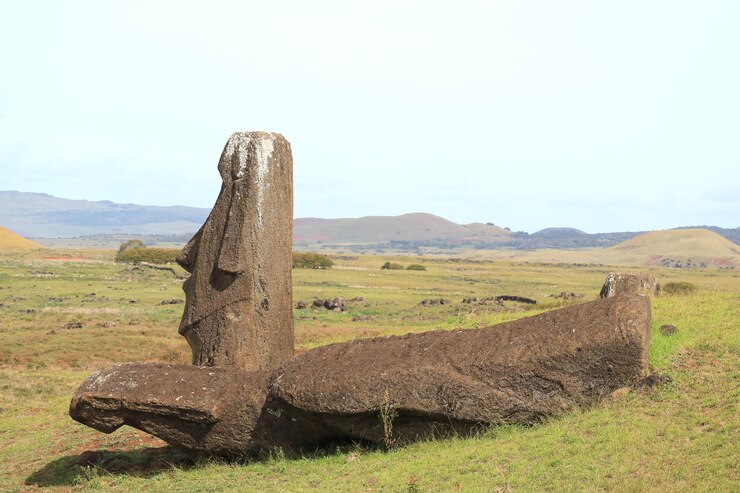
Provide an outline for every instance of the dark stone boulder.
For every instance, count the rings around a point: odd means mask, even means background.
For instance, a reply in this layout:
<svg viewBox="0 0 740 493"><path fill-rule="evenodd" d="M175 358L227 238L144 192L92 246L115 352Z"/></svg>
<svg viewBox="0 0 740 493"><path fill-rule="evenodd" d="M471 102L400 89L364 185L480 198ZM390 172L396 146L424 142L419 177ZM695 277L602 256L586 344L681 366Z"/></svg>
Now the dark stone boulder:
<svg viewBox="0 0 740 493"><path fill-rule="evenodd" d="M671 336L675 335L678 331L678 328L674 325L668 324L664 324L659 329L662 335L667 336Z"/></svg>

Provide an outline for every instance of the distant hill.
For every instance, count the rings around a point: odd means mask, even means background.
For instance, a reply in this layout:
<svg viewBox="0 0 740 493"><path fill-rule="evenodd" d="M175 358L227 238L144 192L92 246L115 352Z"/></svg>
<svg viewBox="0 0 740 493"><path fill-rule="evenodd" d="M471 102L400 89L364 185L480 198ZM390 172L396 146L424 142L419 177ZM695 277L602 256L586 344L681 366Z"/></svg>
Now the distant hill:
<svg viewBox="0 0 740 493"><path fill-rule="evenodd" d="M42 246L34 242L20 236L5 228L0 227L0 253L24 251L32 250L42 248Z"/></svg>
<svg viewBox="0 0 740 493"><path fill-rule="evenodd" d="M647 265L660 265L668 267L675 267L710 266L725 267L735 265L740 265L740 247L734 243L714 232L706 229L673 229L645 233L608 249L606 254L619 258L623 261L631 260L640 261Z"/></svg>
<svg viewBox="0 0 740 493"><path fill-rule="evenodd" d="M531 234L520 231L513 232L490 223L458 224L436 215L425 213L412 213L396 216L373 216L340 219L298 218L294 220L294 246L298 249L338 249L359 252L370 252L386 250L418 252L422 251L455 252L464 249L501 249L523 251L527 250L608 248L638 237L642 232L587 233L574 228L562 227L546 228ZM72 200L39 193L0 191L0 224L21 235L51 246L91 246L109 248L135 236L152 245L176 246L185 242L201 227L211 209L180 206L147 206L100 201ZM709 226L705 228L723 236L736 244L740 242L740 230ZM692 231L684 228L672 231Z"/></svg>
<svg viewBox="0 0 740 493"><path fill-rule="evenodd" d="M564 238L577 237L588 236L588 234L578 229L572 228L560 227L558 228L554 227L543 229L532 234L531 236L537 238Z"/></svg>
<svg viewBox="0 0 740 493"><path fill-rule="evenodd" d="M714 232L704 229L675 229L644 233L608 248L558 249L547 248L524 251L499 250L467 251L465 256L478 259L492 259L550 263L593 264L611 266L633 266L637 267L658 266L673 268L734 268L740 266L740 246Z"/></svg>
<svg viewBox="0 0 740 493"><path fill-rule="evenodd" d="M694 226L680 227L675 229L704 229L709 230L720 235L729 240L737 244L740 244L740 227L732 228L723 228L715 226L709 226L703 225L701 226Z"/></svg>
<svg viewBox="0 0 740 493"><path fill-rule="evenodd" d="M422 213L411 213L398 216L370 216L358 218L329 219L309 218L297 218L294 223L294 244L327 243L337 244L434 243L496 242L511 236L510 232L497 226L478 223L461 225L432 214Z"/></svg>
<svg viewBox="0 0 740 493"><path fill-rule="evenodd" d="M130 204L119 204L108 201L93 201L64 199L45 194L10 191L0 191L0 224L26 237L37 238L70 237L101 234L121 233L136 234L190 234L198 230L209 214L210 209L179 206L145 206Z"/></svg>

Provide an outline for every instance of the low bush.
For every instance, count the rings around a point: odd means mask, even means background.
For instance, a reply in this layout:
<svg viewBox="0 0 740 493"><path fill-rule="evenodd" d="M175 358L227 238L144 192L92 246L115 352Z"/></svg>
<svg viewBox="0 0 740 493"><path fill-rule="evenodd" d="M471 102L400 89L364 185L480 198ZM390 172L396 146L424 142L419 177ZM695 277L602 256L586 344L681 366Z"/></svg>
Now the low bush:
<svg viewBox="0 0 740 493"><path fill-rule="evenodd" d="M407 265L406 270L419 271L425 271L427 270L425 266L421 264L412 264L408 266Z"/></svg>
<svg viewBox="0 0 740 493"><path fill-rule="evenodd" d="M387 262L386 262L381 266L381 270L404 270L404 269L403 265L397 263Z"/></svg>
<svg viewBox="0 0 740 493"><path fill-rule="evenodd" d="M662 286L661 290L663 294L674 295L683 295L695 293L697 289L695 285L691 283L682 281L680 282L669 282Z"/></svg>
<svg viewBox="0 0 740 493"><path fill-rule="evenodd" d="M292 268L319 269L329 269L335 264L330 258L325 255L307 252L293 252L292 257Z"/></svg>
<svg viewBox="0 0 740 493"><path fill-rule="evenodd" d="M121 253L133 249L141 248L145 248L144 243L140 240L136 239L132 239L124 242L120 245L118 252Z"/></svg>
<svg viewBox="0 0 740 493"><path fill-rule="evenodd" d="M141 247L131 248L118 252L115 258L116 262L131 263L150 262L148 263L161 264L174 263L180 251L179 249L161 248L150 248L142 246Z"/></svg>

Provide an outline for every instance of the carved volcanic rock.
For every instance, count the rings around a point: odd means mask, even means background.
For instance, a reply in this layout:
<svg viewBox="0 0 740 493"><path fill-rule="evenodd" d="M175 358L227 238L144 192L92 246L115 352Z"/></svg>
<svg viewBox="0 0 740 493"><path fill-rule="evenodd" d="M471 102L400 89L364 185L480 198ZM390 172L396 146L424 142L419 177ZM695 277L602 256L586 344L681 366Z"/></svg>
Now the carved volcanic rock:
<svg viewBox="0 0 740 493"><path fill-rule="evenodd" d="M223 182L219 196L206 222L183 249L176 261L192 275L182 285L186 295L186 304L179 330L192 347L194 364L208 366L232 366L247 370L274 370L293 357L294 343L291 297L292 245L292 158L290 144L281 134L262 132L237 132L230 137L223 151L218 166Z"/></svg>
<svg viewBox="0 0 740 493"><path fill-rule="evenodd" d="M644 294L652 296L660 294L660 286L654 276L645 273L635 272L626 272L624 273L609 273L600 291L600 297L605 298L625 294Z"/></svg>
<svg viewBox="0 0 740 493"><path fill-rule="evenodd" d="M262 372L245 372L233 369L152 363L124 363L96 372L85 380L72 397L69 411L72 418L105 433L110 433L125 424L143 430L180 447L221 453L248 448L253 441L252 432L256 427L265 401L269 374Z"/></svg>
<svg viewBox="0 0 740 493"><path fill-rule="evenodd" d="M377 441L383 439L376 414L387 390L392 405L399 412L399 422L392 427L401 439L412 439L425 427L443 427L450 423L462 426L468 423L530 423L576 405L586 405L647 373L651 313L649 299L643 296L626 296L582 304L483 329L439 331L354 341L322 347L302 354L276 372L270 387L270 395L293 407L322 416L326 425L349 437Z"/></svg>
<svg viewBox="0 0 740 493"><path fill-rule="evenodd" d="M271 447L297 448L317 446L329 441L350 439L382 442L384 434L378 411L386 400L399 413L392 426L395 440L406 441L450 431L468 432L488 423L531 423L573 407L592 404L601 397L638 380L647 373L651 311L648 297L628 295L594 301L483 329L432 332L353 341L309 350L274 372L248 372L235 369L153 364L122 364L92 375L75 393L69 411L73 418L107 433L125 423L144 430L178 446L220 454L244 453Z"/></svg>

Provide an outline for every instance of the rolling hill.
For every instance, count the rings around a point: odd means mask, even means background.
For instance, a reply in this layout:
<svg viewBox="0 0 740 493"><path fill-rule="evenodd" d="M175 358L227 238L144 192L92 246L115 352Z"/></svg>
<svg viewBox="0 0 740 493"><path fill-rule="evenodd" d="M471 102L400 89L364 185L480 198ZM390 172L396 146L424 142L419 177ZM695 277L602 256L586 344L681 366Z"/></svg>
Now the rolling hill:
<svg viewBox="0 0 740 493"><path fill-rule="evenodd" d="M713 252L705 255L693 254L692 262L728 258L735 254L724 252L729 248L736 248L740 237L740 230L711 226L650 233L645 238L639 232L588 233L574 228L560 227L547 228L531 234L520 231L515 232L487 223L458 224L433 214L412 213L395 216L372 216L339 219L297 218L294 222L294 244L297 249L330 249L369 252L384 250L418 252L430 248L437 251L456 252L463 249L497 249L521 251L541 251L535 256L546 257L563 256L546 249L578 250L576 257L601 256L611 247L607 257L639 260L647 256L658 262L673 260L686 261L689 256L680 254L683 247L692 252ZM21 235L51 246L84 246L111 247L135 236L150 244L166 243L172 247L187 242L209 215L210 209L181 206L152 206L64 199L45 194L13 191L0 191L0 224ZM720 234L731 241L719 242ZM645 245L655 243L652 250ZM709 246L716 243L722 244L714 248ZM597 249L593 254L587 251Z"/></svg>
<svg viewBox="0 0 740 493"><path fill-rule="evenodd" d="M646 265L653 265L674 266L678 261L684 267L687 263L699 265L703 264L720 267L734 265L740 265L740 247L732 242L713 232L706 229L679 229L648 232L604 250L606 256L616 258L623 262L640 262Z"/></svg>
<svg viewBox="0 0 740 493"><path fill-rule="evenodd" d="M422 213L411 213L398 216L370 216L358 218L327 219L313 218L297 218L294 223L294 244L320 243L352 244L373 244L393 242L442 242L463 243L480 241L493 242L507 238L512 233L500 227L479 223L461 225L432 214Z"/></svg>
<svg viewBox="0 0 740 493"><path fill-rule="evenodd" d="M706 229L686 229L660 230L641 234L608 248L561 249L541 249L526 251L493 250L468 252L467 257L481 259L505 259L519 261L554 263L584 263L623 266L659 266L677 268L728 268L740 266L740 246L714 232Z"/></svg>
<svg viewBox="0 0 740 493"><path fill-rule="evenodd" d="M119 204L108 201L71 200L40 193L29 193L14 191L0 191L0 224L26 237L37 238L70 237L89 235L118 233L141 234L191 234L198 230L209 214L210 209L179 206L145 206L130 204Z"/></svg>
<svg viewBox="0 0 740 493"><path fill-rule="evenodd" d="M5 228L0 227L0 253L11 252L27 251L42 248L42 246L34 242L20 236Z"/></svg>

